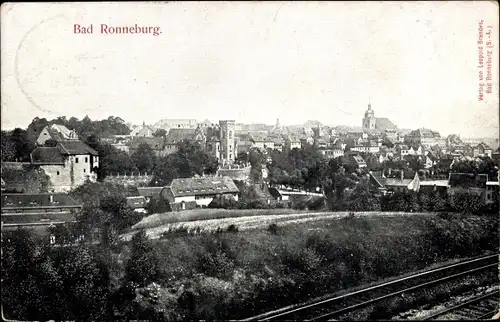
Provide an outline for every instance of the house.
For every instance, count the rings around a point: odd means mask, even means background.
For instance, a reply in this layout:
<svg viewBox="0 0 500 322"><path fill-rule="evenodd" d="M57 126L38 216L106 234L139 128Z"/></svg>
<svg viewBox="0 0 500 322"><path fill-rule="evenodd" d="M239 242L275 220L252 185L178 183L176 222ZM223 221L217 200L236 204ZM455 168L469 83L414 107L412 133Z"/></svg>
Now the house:
<svg viewBox="0 0 500 322"><path fill-rule="evenodd" d="M130 154L130 150L128 145L120 142L121 143L112 143L111 146L120 151L122 151L128 154Z"/></svg>
<svg viewBox="0 0 500 322"><path fill-rule="evenodd" d="M66 140L79 140L78 136L74 130L70 130L63 125L56 124L52 124L52 125L44 127L40 133L36 140L37 145L44 145L49 140L59 141Z"/></svg>
<svg viewBox="0 0 500 322"><path fill-rule="evenodd" d="M289 201L290 197L297 196L323 196L325 195L321 192L321 188L319 187L316 188L316 192L311 192L302 190L285 188L283 187L279 188L273 187L269 187L271 188L268 188L270 194L275 200L280 201Z"/></svg>
<svg viewBox="0 0 500 322"><path fill-rule="evenodd" d="M498 204L499 190L499 182L497 181L487 181L486 184L486 190L485 203L488 204L493 204L491 203L497 202Z"/></svg>
<svg viewBox="0 0 500 322"><path fill-rule="evenodd" d="M163 119L154 124L154 128L168 130L176 128L181 129L194 129L198 126L198 122L194 119Z"/></svg>
<svg viewBox="0 0 500 322"><path fill-rule="evenodd" d="M56 146L50 147L47 146L35 148L30 155L32 165L42 168L50 178L54 191L66 191L71 189L84 183L87 179L92 181L96 181L96 172L99 167L99 160L98 153L87 145L78 140L66 140L57 142Z"/></svg>
<svg viewBox="0 0 500 322"><path fill-rule="evenodd" d="M289 151L295 148L300 149L301 147L301 140L294 136L287 136L285 139L285 149Z"/></svg>
<svg viewBox="0 0 500 322"><path fill-rule="evenodd" d="M313 145L314 143L314 139L311 137L302 137L300 140L301 144L301 148L304 148L309 145Z"/></svg>
<svg viewBox="0 0 500 322"><path fill-rule="evenodd" d="M154 198L159 197L161 193L162 189L164 189L164 187L138 187L137 189L139 193L139 195L145 198L147 204L148 203L149 203L153 197Z"/></svg>
<svg viewBox="0 0 500 322"><path fill-rule="evenodd" d="M407 155L410 155L410 147L406 146L408 145L401 144L396 146L396 150L399 155L401 158Z"/></svg>
<svg viewBox="0 0 500 322"><path fill-rule="evenodd" d="M47 230L50 226L61 225L68 223L76 222L76 217L81 211L82 205L66 194L11 194L3 193L1 197L1 228L2 232L15 230L20 227L24 228L33 229L37 232L44 234L48 232Z"/></svg>
<svg viewBox="0 0 500 322"><path fill-rule="evenodd" d="M253 133L255 134L251 134L251 141L253 142L254 146L255 147L261 150L274 149L274 144L273 140L266 135L259 134Z"/></svg>
<svg viewBox="0 0 500 322"><path fill-rule="evenodd" d="M314 138L314 143L313 143L317 148L322 149L326 149L327 147L327 143L324 139L320 138L316 138L315 140Z"/></svg>
<svg viewBox="0 0 500 322"><path fill-rule="evenodd" d="M485 143L481 142L473 148L473 156L476 157L491 157L493 152L491 148L487 145Z"/></svg>
<svg viewBox="0 0 500 322"><path fill-rule="evenodd" d="M485 196L486 192L486 188L488 180L488 176L485 174L461 173L450 173L448 181L448 194L451 196L458 193L466 193L477 196Z"/></svg>
<svg viewBox="0 0 500 322"><path fill-rule="evenodd" d="M274 145L274 149L281 152L283 151L285 145L285 141L280 137L276 136L272 138L272 140Z"/></svg>
<svg viewBox="0 0 500 322"><path fill-rule="evenodd" d="M245 153L249 152L252 148L254 143L249 140L242 141L238 140L236 143L236 146L237 154L241 153Z"/></svg>
<svg viewBox="0 0 500 322"><path fill-rule="evenodd" d="M463 149L463 154L464 156L473 157L474 155L474 148L469 144L464 144Z"/></svg>
<svg viewBox="0 0 500 322"><path fill-rule="evenodd" d="M364 168L368 166L367 165L365 161L361 156L357 155L350 155L348 158L348 162L349 162L354 165L360 168Z"/></svg>
<svg viewBox="0 0 500 322"><path fill-rule="evenodd" d="M443 197L446 197L448 188L448 180L430 180L426 181L420 181L420 191L428 193L433 193L438 194Z"/></svg>
<svg viewBox="0 0 500 322"><path fill-rule="evenodd" d="M142 125L135 128L131 131L130 136L135 137L153 137L153 132L154 134L155 130L152 126L146 125L143 121L143 123Z"/></svg>
<svg viewBox="0 0 500 322"><path fill-rule="evenodd" d="M227 177L204 177L200 178L192 178L174 179L169 187L165 188L162 193L165 198L173 209L183 210L198 207L207 207L215 198L223 196L230 196L237 200L238 200L239 190L235 184L234 181Z"/></svg>
<svg viewBox="0 0 500 322"><path fill-rule="evenodd" d="M149 147L157 157L163 156L164 154L165 143L165 139L160 137L136 137L128 142L128 148L131 155L138 151L139 147L143 144L149 145Z"/></svg>
<svg viewBox="0 0 500 322"><path fill-rule="evenodd" d="M131 208L133 211L141 213L145 213L147 212L145 208L146 208L147 202L145 197L141 196L135 196L131 197L127 197L126 200L127 206Z"/></svg>
<svg viewBox="0 0 500 322"><path fill-rule="evenodd" d="M425 128L423 128L410 132L405 138L405 143L408 145L413 145L420 144L424 146L425 148L429 148L435 145L444 145L440 148L446 148L446 140L441 138L439 133Z"/></svg>
<svg viewBox="0 0 500 322"><path fill-rule="evenodd" d="M339 149L320 149L319 152L324 156L329 159L340 157L344 155L344 151Z"/></svg>
<svg viewBox="0 0 500 322"><path fill-rule="evenodd" d="M380 171L370 171L369 175L370 177L370 185L375 188L379 191L386 192L384 191L401 192L416 191L417 193L420 189L420 180L418 175L416 172L413 179L405 179L403 170L400 178L388 178Z"/></svg>

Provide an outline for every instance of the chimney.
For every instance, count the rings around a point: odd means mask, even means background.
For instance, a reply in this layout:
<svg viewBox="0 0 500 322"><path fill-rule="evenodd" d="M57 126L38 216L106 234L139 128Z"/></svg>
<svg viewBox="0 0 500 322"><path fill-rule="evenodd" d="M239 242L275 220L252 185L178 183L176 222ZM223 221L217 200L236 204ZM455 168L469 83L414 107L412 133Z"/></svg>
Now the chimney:
<svg viewBox="0 0 500 322"><path fill-rule="evenodd" d="M54 202L53 197L53 195L51 194L49 195L50 203L53 203Z"/></svg>
<svg viewBox="0 0 500 322"><path fill-rule="evenodd" d="M401 181L403 181L404 177L404 170L401 170Z"/></svg>

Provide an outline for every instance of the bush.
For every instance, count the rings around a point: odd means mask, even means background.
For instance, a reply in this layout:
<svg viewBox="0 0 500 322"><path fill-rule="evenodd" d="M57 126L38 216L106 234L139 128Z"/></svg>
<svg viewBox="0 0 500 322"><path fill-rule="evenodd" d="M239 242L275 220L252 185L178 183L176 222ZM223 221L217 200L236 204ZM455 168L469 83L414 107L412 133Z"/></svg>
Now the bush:
<svg viewBox="0 0 500 322"><path fill-rule="evenodd" d="M209 276L220 278L227 278L232 275L234 268L234 263L226 254L221 251L218 251L214 253L208 252L202 253L197 262L197 266L199 271Z"/></svg>
<svg viewBox="0 0 500 322"><path fill-rule="evenodd" d="M310 210L322 210L325 206L325 198L323 197L316 198L314 197L307 202L307 208Z"/></svg>
<svg viewBox="0 0 500 322"><path fill-rule="evenodd" d="M239 231L238 226L237 226L233 224L232 224L228 226L227 230L228 232L232 232L234 233Z"/></svg>
<svg viewBox="0 0 500 322"><path fill-rule="evenodd" d="M268 230L271 234L278 235L280 231L279 230L279 226L275 223L271 223L270 225L269 223Z"/></svg>

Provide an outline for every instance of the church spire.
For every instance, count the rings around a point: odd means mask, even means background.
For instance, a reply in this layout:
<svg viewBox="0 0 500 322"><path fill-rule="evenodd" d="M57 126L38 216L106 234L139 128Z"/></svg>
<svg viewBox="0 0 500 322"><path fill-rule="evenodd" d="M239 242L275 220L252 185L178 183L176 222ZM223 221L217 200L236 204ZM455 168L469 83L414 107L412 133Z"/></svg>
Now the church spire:
<svg viewBox="0 0 500 322"><path fill-rule="evenodd" d="M278 117L276 123L276 128L279 128L280 124L279 119Z"/></svg>

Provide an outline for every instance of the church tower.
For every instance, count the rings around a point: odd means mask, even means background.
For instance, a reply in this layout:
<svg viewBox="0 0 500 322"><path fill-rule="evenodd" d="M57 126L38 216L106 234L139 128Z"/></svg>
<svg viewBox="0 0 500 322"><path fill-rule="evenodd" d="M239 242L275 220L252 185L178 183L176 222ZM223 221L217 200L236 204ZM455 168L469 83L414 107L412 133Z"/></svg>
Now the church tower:
<svg viewBox="0 0 500 322"><path fill-rule="evenodd" d="M374 112L371 107L371 106L370 102L368 105L368 108L363 119L363 123L362 124L363 130L371 130L375 129L376 117L375 119Z"/></svg>
<svg viewBox="0 0 500 322"><path fill-rule="evenodd" d="M235 158L235 150L236 152L235 143L235 120L220 120L219 123L220 127L221 149L221 161L224 163L230 163L234 162Z"/></svg>

